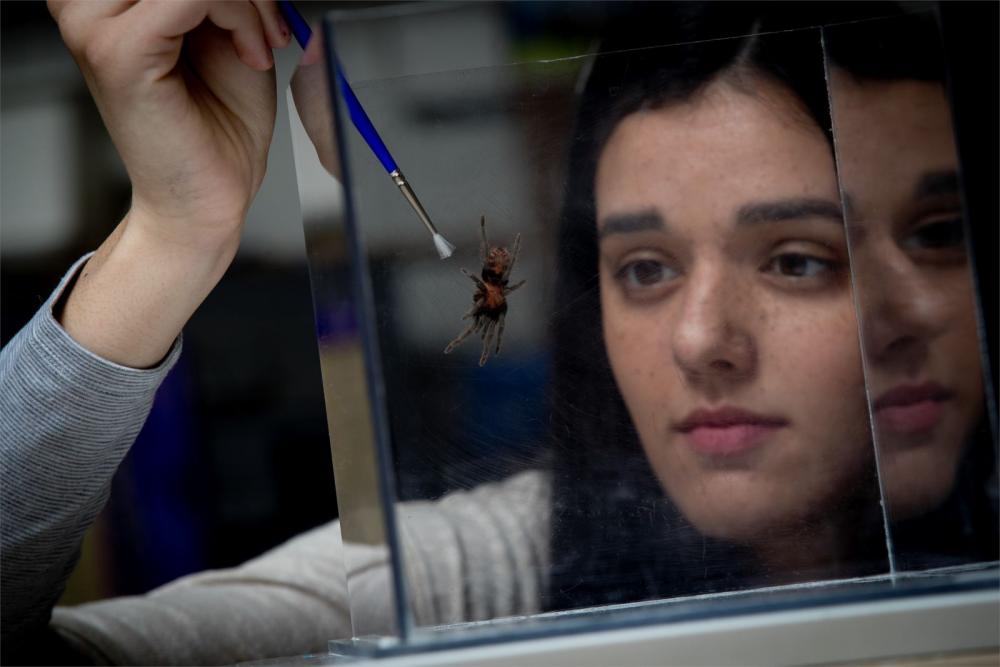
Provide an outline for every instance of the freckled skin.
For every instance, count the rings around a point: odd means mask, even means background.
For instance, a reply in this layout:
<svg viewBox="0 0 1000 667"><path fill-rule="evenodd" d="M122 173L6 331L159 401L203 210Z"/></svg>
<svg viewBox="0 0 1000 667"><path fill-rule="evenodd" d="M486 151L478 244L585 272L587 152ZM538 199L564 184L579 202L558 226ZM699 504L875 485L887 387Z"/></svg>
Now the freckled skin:
<svg viewBox="0 0 1000 667"><path fill-rule="evenodd" d="M735 212L749 202L804 196L839 202L833 159L828 143L783 90L762 81L752 97L719 80L688 103L634 113L619 124L601 154L595 186L598 217L653 209L667 221L670 231L611 235L601 242L600 282L603 329L613 372L652 467L667 494L701 533L758 546L762 554L777 544L832 555L837 549L837 534L850 531L842 507L873 489L873 460L854 306L847 276L819 289L792 289L760 268L774 245L795 240L803 228L810 246L835 248L846 264L846 247L842 225L828 222L784 223L776 230L767 225L736 225ZM790 423L749 454L722 465L699 456L673 427L694 410L723 405L784 417ZM669 291L647 300L630 299L615 276L619 264L634 251L671 257L681 274ZM778 536L805 536L807 531L826 535L824 546Z"/></svg>
<svg viewBox="0 0 1000 667"><path fill-rule="evenodd" d="M912 252L913 231L926 221L960 215L957 195L925 211L913 194L922 173L956 170L958 165L949 110L943 86L929 82L907 81L859 83L839 70L832 71L833 109L844 189L854 202L850 229L860 230L851 240L872 397L900 385L932 381L953 392L954 398L946 403L941 422L930 431L911 434L893 433L876 423L883 483L891 517L898 520L918 515L938 506L952 489L958 464L971 430L983 416L983 390L971 273L963 247L951 261L940 261L941 251Z"/></svg>

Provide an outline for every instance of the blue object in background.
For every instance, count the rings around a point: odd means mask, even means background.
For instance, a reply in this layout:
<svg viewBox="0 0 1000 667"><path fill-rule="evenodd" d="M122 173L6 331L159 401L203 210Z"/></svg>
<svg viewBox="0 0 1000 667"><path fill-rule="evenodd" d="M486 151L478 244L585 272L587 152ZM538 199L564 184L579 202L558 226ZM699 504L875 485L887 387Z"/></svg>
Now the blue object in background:
<svg viewBox="0 0 1000 667"><path fill-rule="evenodd" d="M462 443L469 448L469 453L488 461L492 459L502 461L534 456L539 451L546 433L546 391L551 365L550 355L540 353L532 355L497 357L484 367L471 366L463 383L463 408L455 413L459 415L457 429L463 436Z"/></svg>
<svg viewBox="0 0 1000 667"><path fill-rule="evenodd" d="M150 414L114 482L111 522L114 558L113 585L116 595L144 592L184 575L205 569L206 565L203 523L198 508L204 504L200 464L201 460L196 451L196 433L194 428L191 366L183 354L159 388Z"/></svg>

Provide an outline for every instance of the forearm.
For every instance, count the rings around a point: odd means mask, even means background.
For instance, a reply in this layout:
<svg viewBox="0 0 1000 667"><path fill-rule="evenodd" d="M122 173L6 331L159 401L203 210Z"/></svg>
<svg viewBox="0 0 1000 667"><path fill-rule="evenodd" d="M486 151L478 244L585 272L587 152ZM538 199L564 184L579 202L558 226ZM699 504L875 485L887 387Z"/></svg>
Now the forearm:
<svg viewBox="0 0 1000 667"><path fill-rule="evenodd" d="M133 210L101 246L83 269L59 316L60 323L75 341L95 354L112 362L134 368L150 368L162 360L185 324L204 299L221 278L236 252L240 227L239 223L198 230L198 238L171 238Z"/></svg>
<svg viewBox="0 0 1000 667"><path fill-rule="evenodd" d="M112 363L95 355L75 342L54 320L51 309L73 272L23 330L0 352L0 430L2 434L3 482L0 492L0 515L2 519L2 626L4 642L45 622L75 563L82 535L106 502L112 476L139 431L149 411L156 389L180 353L180 343L166 349L164 362L151 370L139 370Z"/></svg>

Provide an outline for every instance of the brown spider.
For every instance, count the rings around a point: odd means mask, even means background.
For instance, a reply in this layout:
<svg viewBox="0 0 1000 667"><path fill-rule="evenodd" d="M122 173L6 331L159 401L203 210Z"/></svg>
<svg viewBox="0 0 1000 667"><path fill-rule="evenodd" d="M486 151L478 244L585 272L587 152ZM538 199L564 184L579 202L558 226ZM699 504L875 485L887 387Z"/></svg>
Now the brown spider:
<svg viewBox="0 0 1000 667"><path fill-rule="evenodd" d="M495 354L499 354L507 309L506 297L524 284L524 280L508 287L508 281L519 251L520 243L520 233L515 238L512 252L504 247L496 246L490 247L487 239L485 225L485 216L481 217L481 233L480 254L483 264L480 278L461 267L461 272L474 281L477 287L472 308L463 315L463 320L472 318L473 322L445 347L444 354L452 352L462 341L475 332L479 332L483 343L483 350L478 365L483 366L489 357L494 338L496 343Z"/></svg>

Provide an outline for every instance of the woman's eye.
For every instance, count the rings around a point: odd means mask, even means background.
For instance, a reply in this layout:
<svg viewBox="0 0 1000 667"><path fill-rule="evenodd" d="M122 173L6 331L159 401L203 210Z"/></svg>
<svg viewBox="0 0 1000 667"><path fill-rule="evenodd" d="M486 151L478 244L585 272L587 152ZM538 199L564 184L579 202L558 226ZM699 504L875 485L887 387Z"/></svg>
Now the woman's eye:
<svg viewBox="0 0 1000 667"><path fill-rule="evenodd" d="M766 268L771 272L784 276L795 278L813 278L833 269L833 262L813 256L797 253L785 253L776 256L771 259Z"/></svg>
<svg viewBox="0 0 1000 667"><path fill-rule="evenodd" d="M911 250L920 250L959 249L964 250L964 224L961 218L934 221L920 226L912 230L903 240L901 244L903 248Z"/></svg>
<svg viewBox="0 0 1000 667"><path fill-rule="evenodd" d="M617 273L618 279L624 283L627 288L638 289L652 287L674 278L678 275L676 271L657 260L649 259L642 259L630 262L621 267Z"/></svg>

